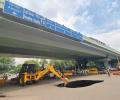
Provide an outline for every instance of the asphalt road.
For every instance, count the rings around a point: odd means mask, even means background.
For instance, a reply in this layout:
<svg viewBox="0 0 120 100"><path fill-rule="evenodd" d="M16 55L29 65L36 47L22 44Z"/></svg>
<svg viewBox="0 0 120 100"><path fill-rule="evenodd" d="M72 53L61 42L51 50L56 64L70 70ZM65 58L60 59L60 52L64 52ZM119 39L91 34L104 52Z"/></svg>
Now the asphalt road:
<svg viewBox="0 0 120 100"><path fill-rule="evenodd" d="M63 87L61 86L63 85L59 84L63 82L59 80L43 80L38 83L39 84L24 86L26 87L14 86L7 86L3 88L0 88L0 93L3 93L0 95L7 96L5 97L0 97L0 100L120 100L120 76L113 76L109 77L106 75L101 75L97 76L92 76L80 77L72 79L71 78L71 82L68 87Z"/></svg>

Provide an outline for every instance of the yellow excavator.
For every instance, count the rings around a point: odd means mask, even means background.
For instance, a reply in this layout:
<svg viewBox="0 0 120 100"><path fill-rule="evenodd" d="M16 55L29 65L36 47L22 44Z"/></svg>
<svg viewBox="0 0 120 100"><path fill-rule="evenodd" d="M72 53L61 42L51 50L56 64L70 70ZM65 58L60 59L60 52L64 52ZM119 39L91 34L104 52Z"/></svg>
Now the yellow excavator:
<svg viewBox="0 0 120 100"><path fill-rule="evenodd" d="M66 86L68 84L68 80L65 76L64 78L64 75L62 75L57 71L54 69L54 67L49 64L45 65L45 68L42 70L38 70L34 67L36 67L36 64L23 64L19 74L18 80L20 85L26 85L28 83L36 82L40 80L41 79L43 79L41 78L50 72L52 73L59 78L64 82L64 86Z"/></svg>

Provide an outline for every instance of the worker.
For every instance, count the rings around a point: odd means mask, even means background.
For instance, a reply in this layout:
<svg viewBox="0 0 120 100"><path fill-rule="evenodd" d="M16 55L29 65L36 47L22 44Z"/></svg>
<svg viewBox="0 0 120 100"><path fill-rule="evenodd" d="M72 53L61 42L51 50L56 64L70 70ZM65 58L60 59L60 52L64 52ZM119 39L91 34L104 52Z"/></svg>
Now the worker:
<svg viewBox="0 0 120 100"><path fill-rule="evenodd" d="M110 77L110 69L108 68L106 68L106 72L109 77Z"/></svg>

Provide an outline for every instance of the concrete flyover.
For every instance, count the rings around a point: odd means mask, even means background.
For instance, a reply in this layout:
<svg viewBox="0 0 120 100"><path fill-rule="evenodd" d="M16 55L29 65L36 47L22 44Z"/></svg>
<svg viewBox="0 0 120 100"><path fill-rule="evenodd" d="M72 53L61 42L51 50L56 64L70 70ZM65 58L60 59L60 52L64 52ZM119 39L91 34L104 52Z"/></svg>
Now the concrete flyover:
<svg viewBox="0 0 120 100"><path fill-rule="evenodd" d="M71 59L88 58L92 59L101 58L105 58L107 57L111 59L116 59L116 57L120 57L120 52L117 51L109 47L103 43L101 43L101 42L85 36L83 36L83 42L81 42L70 37L65 36L58 32L55 32L53 31L37 25L37 24L22 20L13 16L9 15L3 13L2 9L0 9L0 53L1 55L12 56L23 56L38 57L50 57L64 59Z"/></svg>

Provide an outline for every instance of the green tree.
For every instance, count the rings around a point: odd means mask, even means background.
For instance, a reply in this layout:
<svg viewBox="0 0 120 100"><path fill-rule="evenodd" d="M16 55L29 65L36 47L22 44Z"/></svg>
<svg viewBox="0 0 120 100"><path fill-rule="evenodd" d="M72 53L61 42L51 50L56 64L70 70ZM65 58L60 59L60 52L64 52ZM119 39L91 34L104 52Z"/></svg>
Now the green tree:
<svg viewBox="0 0 120 100"><path fill-rule="evenodd" d="M58 68L58 69L62 71L64 68L65 67L71 67L75 66L75 61L73 60L51 60L50 62L53 66Z"/></svg>
<svg viewBox="0 0 120 100"><path fill-rule="evenodd" d="M10 72L11 74L15 74L19 73L22 66L20 63L19 65L18 65L11 70Z"/></svg>
<svg viewBox="0 0 120 100"><path fill-rule="evenodd" d="M94 61L90 61L87 63L87 67L91 68L95 68L96 67L96 63Z"/></svg>
<svg viewBox="0 0 120 100"><path fill-rule="evenodd" d="M39 62L39 63L41 67L43 67L45 66L43 65L48 63L46 59L41 59Z"/></svg>
<svg viewBox="0 0 120 100"><path fill-rule="evenodd" d="M0 73L2 73L9 72L12 68L16 67L14 65L14 58L10 57L0 57Z"/></svg>
<svg viewBox="0 0 120 100"><path fill-rule="evenodd" d="M75 65L75 61L73 60L67 60L63 61L64 65L70 67L76 66Z"/></svg>

